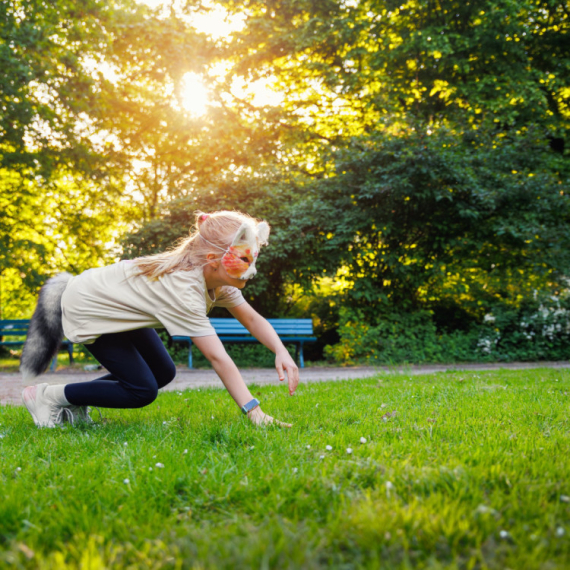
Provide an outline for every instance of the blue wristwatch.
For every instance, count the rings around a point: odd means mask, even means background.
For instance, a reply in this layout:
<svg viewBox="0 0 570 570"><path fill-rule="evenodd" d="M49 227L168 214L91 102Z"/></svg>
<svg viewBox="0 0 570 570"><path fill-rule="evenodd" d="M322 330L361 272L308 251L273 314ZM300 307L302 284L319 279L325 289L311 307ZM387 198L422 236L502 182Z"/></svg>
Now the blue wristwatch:
<svg viewBox="0 0 570 570"><path fill-rule="evenodd" d="M256 398L253 398L253 399L241 407L242 412L247 415L249 412L261 404L260 403Z"/></svg>

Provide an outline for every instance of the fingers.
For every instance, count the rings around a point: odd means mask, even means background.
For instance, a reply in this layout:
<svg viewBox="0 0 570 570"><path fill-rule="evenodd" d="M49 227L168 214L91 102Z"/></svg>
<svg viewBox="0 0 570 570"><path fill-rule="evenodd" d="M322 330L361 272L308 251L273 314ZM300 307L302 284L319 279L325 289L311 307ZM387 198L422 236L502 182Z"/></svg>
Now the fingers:
<svg viewBox="0 0 570 570"><path fill-rule="evenodd" d="M280 427L292 428L292 424L285 423L275 419L273 417L269 416L266 415L263 422L266 426L267 425L273 424Z"/></svg>
<svg viewBox="0 0 570 570"><path fill-rule="evenodd" d="M258 413L258 414L250 416L250 421L255 425L260 426L264 426L273 424L282 427L291 428L292 424L285 423L275 419L272 417L262 412Z"/></svg>
<svg viewBox="0 0 570 570"><path fill-rule="evenodd" d="M279 380L282 381L284 380L284 371L282 363L279 361L277 362L276 363L276 368L279 376Z"/></svg>
<svg viewBox="0 0 570 570"><path fill-rule="evenodd" d="M286 366L287 373L288 379L289 391L290 395L293 395L298 385L299 381L299 370L297 366L293 363L290 365Z"/></svg>

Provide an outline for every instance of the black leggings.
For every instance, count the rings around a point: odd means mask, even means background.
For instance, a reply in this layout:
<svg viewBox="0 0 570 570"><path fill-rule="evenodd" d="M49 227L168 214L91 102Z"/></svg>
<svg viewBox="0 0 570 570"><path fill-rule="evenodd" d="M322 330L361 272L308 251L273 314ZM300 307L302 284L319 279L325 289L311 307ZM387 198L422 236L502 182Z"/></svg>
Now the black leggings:
<svg viewBox="0 0 570 570"><path fill-rule="evenodd" d="M93 355L110 373L93 381L65 385L65 396L71 404L81 406L96 406L110 408L137 408L146 406L156 399L158 390L173 380L176 374L175 366L158 335L154 329L140 329L131 331L102 335L93 344L84 345Z"/></svg>

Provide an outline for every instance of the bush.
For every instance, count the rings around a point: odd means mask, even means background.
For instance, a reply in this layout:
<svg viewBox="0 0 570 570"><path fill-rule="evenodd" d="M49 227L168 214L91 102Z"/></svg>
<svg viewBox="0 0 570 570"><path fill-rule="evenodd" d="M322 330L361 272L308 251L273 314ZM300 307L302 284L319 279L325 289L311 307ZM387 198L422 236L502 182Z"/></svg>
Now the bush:
<svg viewBox="0 0 570 570"><path fill-rule="evenodd" d="M377 323L370 324L365 321L362 312L342 308L339 330L341 340L338 344L325 347L325 354L336 362L347 365L359 363L387 364L409 362L449 362L474 360L473 352L478 340L476 333L455 332L439 334L433 321L431 311L426 311L409 314L395 314L383 316Z"/></svg>
<svg viewBox="0 0 570 570"><path fill-rule="evenodd" d="M479 339L477 345L478 353L481 359L505 361L522 360L566 360L570 352L570 298L559 298L558 296L536 295L532 301L527 301L519 307L507 307L499 305L485 315L479 330Z"/></svg>
<svg viewBox="0 0 570 570"><path fill-rule="evenodd" d="M435 363L481 361L530 361L567 359L570 352L570 297L561 298L557 296L536 295L534 299L517 307L499 303L485 314L481 322L470 326L468 330L448 332L437 330L431 310L408 314L394 314L382 316L376 323L367 322L362 312L357 310L342 309L339 328L340 340L337 344L325 347L325 355L336 363L347 365L359 363L384 364L409 362L414 363Z"/></svg>

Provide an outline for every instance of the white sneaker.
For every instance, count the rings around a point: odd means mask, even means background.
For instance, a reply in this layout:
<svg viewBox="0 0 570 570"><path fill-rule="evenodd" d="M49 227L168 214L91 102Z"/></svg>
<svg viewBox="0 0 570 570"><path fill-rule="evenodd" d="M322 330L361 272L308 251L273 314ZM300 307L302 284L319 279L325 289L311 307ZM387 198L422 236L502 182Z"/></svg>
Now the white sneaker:
<svg viewBox="0 0 570 570"><path fill-rule="evenodd" d="M35 386L30 386L25 388L22 393L22 399L24 404L32 416L36 426L53 428L58 426L62 426L65 420L73 423L74 418L69 408L69 403L65 398L63 390L64 386L51 386L46 383Z"/></svg>

